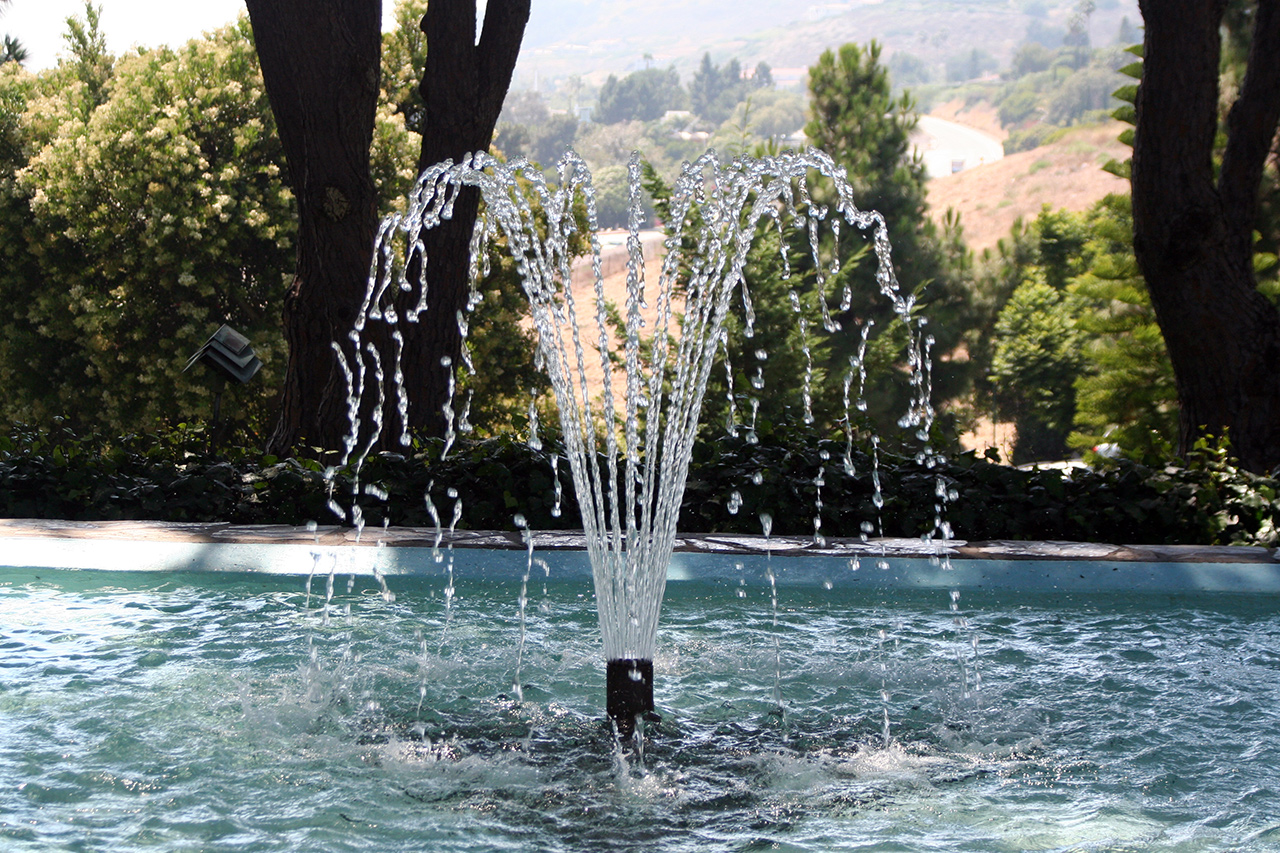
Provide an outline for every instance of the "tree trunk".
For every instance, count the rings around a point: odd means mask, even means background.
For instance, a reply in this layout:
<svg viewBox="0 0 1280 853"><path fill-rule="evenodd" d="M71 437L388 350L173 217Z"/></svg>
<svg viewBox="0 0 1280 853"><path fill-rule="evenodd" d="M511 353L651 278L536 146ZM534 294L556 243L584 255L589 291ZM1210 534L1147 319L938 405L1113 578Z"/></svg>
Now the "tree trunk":
<svg viewBox="0 0 1280 853"><path fill-rule="evenodd" d="M341 448L348 429L347 384L332 344L345 347L349 363L353 359L348 338L365 291L377 221L377 199L368 162L379 90L381 38L381 3L377 0L333 0L320 4L301 4L284 0L246 0L266 89L284 149L299 214L296 272L282 311L289 353L279 419L267 448L283 454L300 442L329 449Z"/></svg>
<svg viewBox="0 0 1280 853"><path fill-rule="evenodd" d="M530 0L488 0L479 43L476 39L476 9L474 0L433 0L420 24L426 36L428 54L420 88L425 104L422 147L418 165L419 171L447 159L456 162L473 152L487 152L509 86L530 9ZM402 368L410 395L410 427L435 435L443 435L447 423L442 411L449 399L452 370L460 363L462 339L457 316L467 307L470 240L479 204L479 192L470 187L457 197L452 218L423 233L428 307L415 324L401 327L406 336ZM441 363L447 357L450 367Z"/></svg>
<svg viewBox="0 0 1280 853"><path fill-rule="evenodd" d="M1227 120L1228 142L1215 178L1214 147L1218 126L1220 31L1226 0L1190 3L1179 0L1140 0L1145 27L1143 75L1138 94L1132 173L1134 247L1175 372L1180 404L1180 451L1186 453L1201 435L1227 436L1243 468L1265 473L1280 465L1280 312L1257 288L1252 263L1252 240L1260 179L1280 115L1280 1L1259 1L1245 82Z"/></svg>

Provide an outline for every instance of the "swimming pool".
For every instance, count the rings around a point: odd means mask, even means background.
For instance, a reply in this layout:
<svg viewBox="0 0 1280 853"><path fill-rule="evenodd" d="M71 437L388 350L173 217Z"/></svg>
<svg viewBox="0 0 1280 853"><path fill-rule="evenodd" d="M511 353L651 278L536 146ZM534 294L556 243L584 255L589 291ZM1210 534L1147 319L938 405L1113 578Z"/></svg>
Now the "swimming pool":
<svg viewBox="0 0 1280 853"><path fill-rule="evenodd" d="M529 580L521 644L520 579L506 576L510 553L456 551L454 594L447 598L445 568L388 578L393 597L371 576L337 574L330 599L324 575L307 590L307 575L0 567L0 848L7 850L700 850L1280 850L1280 595L1240 584L1236 590L1072 583L1058 560L1056 581L1009 589L990 583L890 583L884 578L927 574L926 566L877 568L874 560L827 579L811 559L794 569L780 556L699 556L720 568L670 583L658 642L656 698L663 721L647 730L643 753L617 751L600 711L603 685L590 582L572 569L573 554L550 554ZM1101 563L1098 579L1147 570ZM1045 565L1024 563L1028 579Z"/></svg>

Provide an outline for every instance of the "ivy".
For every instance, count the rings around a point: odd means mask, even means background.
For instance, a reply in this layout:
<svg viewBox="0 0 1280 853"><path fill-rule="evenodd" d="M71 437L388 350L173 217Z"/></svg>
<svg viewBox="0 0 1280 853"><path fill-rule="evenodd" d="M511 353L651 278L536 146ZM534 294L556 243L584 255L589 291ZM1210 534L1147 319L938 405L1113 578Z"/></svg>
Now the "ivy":
<svg viewBox="0 0 1280 853"><path fill-rule="evenodd" d="M849 456L854 474L845 473L845 440L802 430L775 430L750 443L744 438L699 443L692 459L679 528L689 533L761 533L760 513L770 513L775 534L813 535L817 515L824 536L919 536L932 530L939 483L956 493L944 512L957 538L971 541L1021 539L1111 542L1129 544L1229 544L1271 546L1280 545L1280 482L1239 469L1224 442L1201 441L1187 459L1159 468L1121 459L1096 469L1017 469L969 452L932 468L914 458L858 445ZM63 423L48 431L17 426L0 435L0 518L122 519L259 524L352 523L349 512L340 520L329 507L330 499L347 508L357 492L366 524L433 527L427 496L447 527L457 499L463 504L459 529L515 530L514 515L523 514L533 529L580 529L568 464L562 458L555 473L563 494L558 513L550 454L506 437L461 443L443 460L439 441L416 441L406 454L373 455L360 466L340 466L332 454L276 459L242 447L210 452L204 429L184 425L159 434L110 437L97 433L77 434ZM881 480L883 503L877 507L873 471Z"/></svg>

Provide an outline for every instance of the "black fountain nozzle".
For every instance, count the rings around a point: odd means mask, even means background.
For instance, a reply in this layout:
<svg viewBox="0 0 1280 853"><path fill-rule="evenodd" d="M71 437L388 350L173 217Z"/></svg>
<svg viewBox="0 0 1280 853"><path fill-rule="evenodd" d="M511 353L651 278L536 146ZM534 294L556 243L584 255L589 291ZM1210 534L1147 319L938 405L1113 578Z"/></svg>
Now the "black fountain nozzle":
<svg viewBox="0 0 1280 853"><path fill-rule="evenodd" d="M614 659L607 661L606 676L606 710L616 729L620 739L629 739L634 735L637 716L650 714L655 708L653 698L653 661L646 659Z"/></svg>

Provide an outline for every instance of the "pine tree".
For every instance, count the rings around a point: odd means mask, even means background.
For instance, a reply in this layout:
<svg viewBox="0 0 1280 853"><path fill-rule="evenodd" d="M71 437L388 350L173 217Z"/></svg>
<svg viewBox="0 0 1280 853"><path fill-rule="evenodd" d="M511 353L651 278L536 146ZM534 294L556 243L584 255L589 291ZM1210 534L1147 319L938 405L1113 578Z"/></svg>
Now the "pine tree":
<svg viewBox="0 0 1280 853"><path fill-rule="evenodd" d="M915 296L920 314L929 318L935 355L950 354L959 344L963 330L971 324L972 279L961 264L949 263L944 246L959 241L959 222L952 217L947 234L940 235L926 213L925 172L923 161L912 149L909 137L918 120L910 93L893 97L887 68L879 63L881 47L874 41L864 48L852 43L824 53L810 72L810 120L804 129L812 144L828 153L845 169L859 208L878 211L884 216L892 246L893 265L900 289ZM881 366L871 378L869 401L894 421L903 408L902 387L892 381L890 367L900 359L902 339L893 330L891 314L874 279L875 263L857 263L854 255L865 251L867 245L852 234L842 242L842 272L832 289L849 284L854 300L838 319L844 329L831 341L831 373L838 375L861 342L861 332L868 322L875 323L867 362ZM973 379L966 361L935 359L934 382L935 400L960 397ZM818 189L814 195L825 202L832 198Z"/></svg>
<svg viewBox="0 0 1280 853"><path fill-rule="evenodd" d="M996 401L1002 412L1012 416L1018 431L1012 459L1015 464L1062 458L1076 409L1073 384L1084 364L1081 335L1076 323L1077 308L1074 298L1038 278L1025 283L1016 290L1000 313L996 328L996 344L992 367L992 380L997 390Z"/></svg>
<svg viewBox="0 0 1280 853"><path fill-rule="evenodd" d="M1169 360L1146 288L1133 253L1130 197L1112 194L1097 204L1090 215L1090 268L1071 282L1070 289L1087 307L1078 318L1078 327L1089 339L1083 351L1087 366L1074 385L1077 409L1070 445L1088 454L1103 443L1115 445L1123 456L1156 463L1168 459L1178 435L1177 392Z"/></svg>

